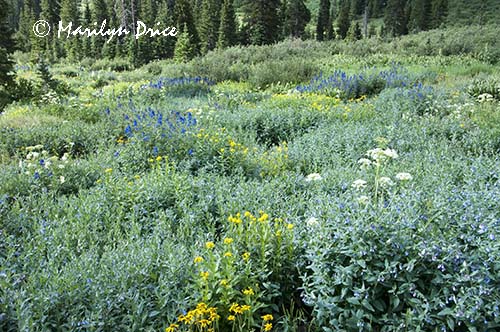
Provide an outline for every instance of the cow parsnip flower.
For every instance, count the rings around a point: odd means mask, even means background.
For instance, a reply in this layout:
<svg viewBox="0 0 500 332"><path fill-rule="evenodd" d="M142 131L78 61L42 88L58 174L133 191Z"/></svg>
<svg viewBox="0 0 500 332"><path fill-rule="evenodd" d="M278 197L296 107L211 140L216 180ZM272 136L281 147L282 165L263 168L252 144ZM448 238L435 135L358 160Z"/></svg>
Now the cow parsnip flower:
<svg viewBox="0 0 500 332"><path fill-rule="evenodd" d="M401 172L401 173L396 174L395 178L401 181L409 181L413 179L412 175L409 173L405 172Z"/></svg>

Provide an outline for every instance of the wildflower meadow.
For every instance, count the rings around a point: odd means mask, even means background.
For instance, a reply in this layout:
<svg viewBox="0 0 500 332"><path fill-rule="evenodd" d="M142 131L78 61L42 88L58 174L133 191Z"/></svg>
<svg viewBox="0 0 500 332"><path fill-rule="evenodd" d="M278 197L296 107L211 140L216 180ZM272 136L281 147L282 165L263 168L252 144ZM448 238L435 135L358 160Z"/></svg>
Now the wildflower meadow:
<svg viewBox="0 0 500 332"><path fill-rule="evenodd" d="M32 90L40 95L8 105L0 115L0 331L155 331L178 332L321 331L500 331L500 69L493 55L485 58L482 45L453 53L454 34L435 38L434 31L402 38L396 48L392 41L377 41L378 48L363 49L359 43L286 41L270 46L237 47L213 52L185 63L161 60L133 69L116 70L100 62L86 64L60 63L50 66L49 81L21 54L16 58L18 79L31 80L40 86L50 81L57 89ZM427 39L449 46L449 54L430 54L406 51ZM490 35L498 36L498 25L492 26Z"/></svg>

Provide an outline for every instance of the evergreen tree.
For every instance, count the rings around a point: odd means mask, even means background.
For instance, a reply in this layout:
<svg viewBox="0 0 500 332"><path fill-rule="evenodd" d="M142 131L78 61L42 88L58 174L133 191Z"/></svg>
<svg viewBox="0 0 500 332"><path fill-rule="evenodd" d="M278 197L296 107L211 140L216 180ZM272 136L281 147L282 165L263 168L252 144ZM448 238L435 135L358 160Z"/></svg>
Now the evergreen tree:
<svg viewBox="0 0 500 332"><path fill-rule="evenodd" d="M340 38L345 39L347 35L347 33L350 27L350 19L349 15L350 9L350 4L348 0L343 0L343 1L340 8L339 15L337 19L338 30L338 34Z"/></svg>
<svg viewBox="0 0 500 332"><path fill-rule="evenodd" d="M248 39L246 42L259 45L274 43L279 37L279 28L281 24L280 20L279 11L281 2L278 0L245 0L243 6L245 14L245 27L244 25L245 34Z"/></svg>
<svg viewBox="0 0 500 332"><path fill-rule="evenodd" d="M407 22L406 18L405 11L406 0L388 0L385 13L384 21L385 27L388 33L393 36L399 36L405 34L407 31Z"/></svg>
<svg viewBox="0 0 500 332"><path fill-rule="evenodd" d="M187 62L195 56L195 49L192 43L192 39L189 34L189 30L186 23L184 24L182 32L178 37L175 47L174 56L174 60L177 62Z"/></svg>
<svg viewBox="0 0 500 332"><path fill-rule="evenodd" d="M430 26L432 28L437 28L444 22L448 12L448 1L446 0L436 0L432 1L432 12Z"/></svg>
<svg viewBox="0 0 500 332"><path fill-rule="evenodd" d="M92 14L92 21L97 23L98 28L105 19L109 27L109 20L106 1L104 0L94 0L94 4ZM103 53L103 49L106 39L101 36L92 36L92 45L93 53L94 57L98 58L102 57Z"/></svg>
<svg viewBox="0 0 500 332"><path fill-rule="evenodd" d="M61 5L61 10L60 14L63 26L67 26L71 21L73 29L79 25L79 20L78 7L77 0L62 0ZM78 59L80 55L79 52L79 38L76 36L71 36L66 39L67 34L63 39L61 34L61 39L64 40L63 43L66 54L70 59Z"/></svg>
<svg viewBox="0 0 500 332"><path fill-rule="evenodd" d="M237 42L237 37L236 18L234 8L233 0L224 0L221 12L221 18L218 37L217 48L226 48L235 45Z"/></svg>
<svg viewBox="0 0 500 332"><path fill-rule="evenodd" d="M217 43L220 26L221 14L221 2L218 0L204 0L202 6L202 12L200 21L199 25L199 29L201 42L201 50L202 54L204 54L211 50L215 48Z"/></svg>
<svg viewBox="0 0 500 332"><path fill-rule="evenodd" d="M174 9L176 18L177 18L176 27L182 27L186 26L187 31L187 35L190 39L190 45L193 49L194 54L198 54L199 49L200 41L198 33L193 16L189 0L176 0Z"/></svg>
<svg viewBox="0 0 500 332"><path fill-rule="evenodd" d="M82 41L82 46L83 56L89 59L92 55L92 48L91 39L86 37L84 37ZM86 27L90 27L92 23L92 16L90 8L89 2L86 2L84 8L83 18L83 22Z"/></svg>
<svg viewBox="0 0 500 332"><path fill-rule="evenodd" d="M139 64L144 64L149 62L154 58L153 39L147 34L140 36L137 41L138 55ZM154 26L155 22L155 10L154 5L152 0L143 0L141 3L140 14L137 20L139 20L145 24L147 28L158 28ZM160 37L153 37L156 38L162 38ZM145 29L142 26L141 29ZM137 29L137 23L136 26Z"/></svg>
<svg viewBox="0 0 500 332"><path fill-rule="evenodd" d="M287 36L291 36L295 38L301 38L304 34L306 25L311 19L311 14L309 10L305 4L303 0L289 0L286 7L283 25L284 25L284 32L287 33Z"/></svg>
<svg viewBox="0 0 500 332"><path fill-rule="evenodd" d="M359 40L361 39L362 35L360 27L358 22L354 21L353 20L347 34L347 39L352 41Z"/></svg>
<svg viewBox="0 0 500 332"><path fill-rule="evenodd" d="M319 8L318 17L316 28L316 39L319 41L323 41L325 38L325 34L328 30L328 25L330 21L330 0L320 0Z"/></svg>
<svg viewBox="0 0 500 332"><path fill-rule="evenodd" d="M8 11L4 8L8 8L6 0L0 0L0 8L3 8L0 14L0 90L0 112L6 104L10 102L11 96L11 91L14 86L13 67L14 63L10 57L15 48L15 44L12 37L13 33L9 26L8 19Z"/></svg>
<svg viewBox="0 0 500 332"><path fill-rule="evenodd" d="M51 28L51 31L57 31L59 19L60 5L54 0L42 0L39 2L40 6L40 11L39 16L36 16L37 20L39 18L44 20L48 22ZM38 52L47 51L49 54L55 44L52 39L56 39L53 34L49 33L46 37L42 38L36 37L39 41L34 41L33 45L34 51ZM59 43L59 40L56 42Z"/></svg>
<svg viewBox="0 0 500 332"><path fill-rule="evenodd" d="M155 38L154 42L154 50L155 58L158 59L172 58L174 54L175 43L176 39L170 36L169 37L165 37L161 37ZM162 1L159 6L158 11L158 15L156 21L160 23L163 28L171 27L172 28L174 27L172 11L169 7L166 1Z"/></svg>
<svg viewBox="0 0 500 332"><path fill-rule="evenodd" d="M22 51L27 52L31 51L31 36L33 35L32 28L35 21L34 17L34 13L32 9L32 3L28 0L24 0L23 6L21 9L19 20L19 27L17 32L15 35L16 44ZM38 39L39 37L34 36Z"/></svg>
<svg viewBox="0 0 500 332"><path fill-rule="evenodd" d="M337 5L336 0L333 0L331 4L331 10L330 12L328 25L326 33L326 38L327 40L331 40L335 38L335 34L333 24L334 19L336 16Z"/></svg>
<svg viewBox="0 0 500 332"><path fill-rule="evenodd" d="M415 0L413 1L409 1L407 5L408 7L408 11L407 15L408 19L408 31L420 31L429 29L431 14L431 0Z"/></svg>

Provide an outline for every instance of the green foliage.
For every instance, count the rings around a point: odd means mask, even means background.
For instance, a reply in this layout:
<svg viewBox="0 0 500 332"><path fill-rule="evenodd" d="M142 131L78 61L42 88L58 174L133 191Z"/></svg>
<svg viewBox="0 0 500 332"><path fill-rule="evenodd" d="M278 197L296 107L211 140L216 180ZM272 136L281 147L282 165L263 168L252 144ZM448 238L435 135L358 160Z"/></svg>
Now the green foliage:
<svg viewBox="0 0 500 332"><path fill-rule="evenodd" d="M321 0L319 10L317 23L316 28L316 38L319 42L325 39L325 34L328 30L329 29L328 24L331 22L329 17L330 13L330 0Z"/></svg>
<svg viewBox="0 0 500 332"><path fill-rule="evenodd" d="M163 330L274 331L475 331L498 330L500 324L499 259L499 188L500 114L498 110L497 25L429 31L384 42L373 37L355 41L316 42L296 39L266 46L232 47L184 62L161 60L133 69L125 59L87 59L80 64L43 64L39 77L25 55L15 55L19 96L38 91L38 85L55 80L75 93L68 95L51 91L7 106L0 118L0 330L59 331L158 331ZM320 72L309 92L299 88ZM323 84L338 88L325 91Z"/></svg>
<svg viewBox="0 0 500 332"><path fill-rule="evenodd" d="M195 55L195 47L192 43L192 38L188 31L186 23L185 23L182 33L178 36L174 52L174 61L179 62L186 62L192 59Z"/></svg>
<svg viewBox="0 0 500 332"><path fill-rule="evenodd" d="M270 44L276 41L279 37L279 27L281 24L278 13L280 6L280 0L255 0L257 1L249 0L244 1L245 20L244 33L246 38L246 42L251 44L260 45Z"/></svg>
<svg viewBox="0 0 500 332"><path fill-rule="evenodd" d="M218 37L217 44L217 48L221 48L223 49L237 44L237 36L236 19L233 0L224 0L221 11L219 32Z"/></svg>

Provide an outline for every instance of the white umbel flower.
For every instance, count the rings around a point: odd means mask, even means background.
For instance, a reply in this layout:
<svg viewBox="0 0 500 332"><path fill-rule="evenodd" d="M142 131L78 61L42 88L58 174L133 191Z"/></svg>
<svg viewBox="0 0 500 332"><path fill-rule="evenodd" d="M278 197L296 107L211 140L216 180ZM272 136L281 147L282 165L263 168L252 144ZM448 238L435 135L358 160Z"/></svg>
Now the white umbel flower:
<svg viewBox="0 0 500 332"><path fill-rule="evenodd" d="M305 179L306 182L317 181L322 180L322 176L318 173L312 173L308 175L307 176Z"/></svg>
<svg viewBox="0 0 500 332"><path fill-rule="evenodd" d="M365 180L359 179L357 180L352 183L352 187L358 190L362 189L366 186L367 182Z"/></svg>
<svg viewBox="0 0 500 332"><path fill-rule="evenodd" d="M401 172L401 173L396 174L395 178L401 181L409 181L413 179L412 175L409 173L405 172Z"/></svg>

